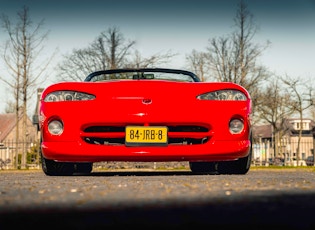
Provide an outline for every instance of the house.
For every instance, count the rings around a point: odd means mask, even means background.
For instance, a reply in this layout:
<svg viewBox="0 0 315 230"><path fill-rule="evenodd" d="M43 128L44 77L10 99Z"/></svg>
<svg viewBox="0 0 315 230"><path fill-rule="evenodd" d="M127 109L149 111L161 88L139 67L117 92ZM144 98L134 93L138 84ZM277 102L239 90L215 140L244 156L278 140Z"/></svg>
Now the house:
<svg viewBox="0 0 315 230"><path fill-rule="evenodd" d="M14 164L16 157L16 153L20 154L24 152L29 150L31 146L33 146L38 140L37 128L32 123L31 119L27 118L26 136L22 135L23 125L23 118L22 114L20 115L18 121L20 133L19 131L19 139L17 144L16 135L17 135L16 130L17 129L16 114L14 113L8 113L6 114L0 114L0 157L1 169L5 163L9 163Z"/></svg>
<svg viewBox="0 0 315 230"><path fill-rule="evenodd" d="M5 114L0 114L0 143L4 143L10 141L16 141L16 114L14 113L9 113ZM37 131L31 120L27 117L26 138L25 138L21 136L19 137L19 140L35 142L37 141ZM23 118L21 114L19 117L19 123L20 135L21 135L22 131L23 123Z"/></svg>
<svg viewBox="0 0 315 230"><path fill-rule="evenodd" d="M45 88L38 88L37 91L37 100L35 108L34 114L32 118L32 119L33 124L37 127L38 135L38 139L40 135L39 120L39 116L38 114L39 110L40 98L42 93L44 89Z"/></svg>
<svg viewBox="0 0 315 230"><path fill-rule="evenodd" d="M267 161L271 159L279 158L283 159L287 161L304 160L309 156L313 156L314 152L314 148L315 126L315 122L311 119L306 118L301 121L300 119L296 118L289 118L284 121L281 131L281 135L273 131L273 127L269 124L257 125L253 126L252 130L253 138L253 143L254 159L257 158L263 159ZM302 128L302 133L300 142L298 144L299 132L300 128ZM297 153L298 145L299 144L299 154Z"/></svg>

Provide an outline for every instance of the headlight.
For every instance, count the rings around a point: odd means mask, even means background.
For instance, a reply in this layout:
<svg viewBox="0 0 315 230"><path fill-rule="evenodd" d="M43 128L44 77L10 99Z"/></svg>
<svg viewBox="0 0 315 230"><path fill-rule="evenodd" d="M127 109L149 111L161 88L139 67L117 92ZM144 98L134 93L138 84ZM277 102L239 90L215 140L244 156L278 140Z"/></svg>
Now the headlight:
<svg viewBox="0 0 315 230"><path fill-rule="evenodd" d="M63 126L62 122L57 120L52 120L54 121L49 122L48 127L49 132L53 135L61 135L63 131Z"/></svg>
<svg viewBox="0 0 315 230"><path fill-rule="evenodd" d="M95 99L95 96L90 94L80 92L72 91L54 91L56 92L49 93L44 99L45 102L49 102L68 101L76 101L91 100Z"/></svg>
<svg viewBox="0 0 315 230"><path fill-rule="evenodd" d="M229 129L232 134L238 134L242 132L244 127L244 124L242 120L238 119L232 119L229 124Z"/></svg>
<svg viewBox="0 0 315 230"><path fill-rule="evenodd" d="M226 100L239 101L243 101L247 100L247 98L243 92L236 90L219 90L217 91L207 93L197 96L197 99L204 100Z"/></svg>

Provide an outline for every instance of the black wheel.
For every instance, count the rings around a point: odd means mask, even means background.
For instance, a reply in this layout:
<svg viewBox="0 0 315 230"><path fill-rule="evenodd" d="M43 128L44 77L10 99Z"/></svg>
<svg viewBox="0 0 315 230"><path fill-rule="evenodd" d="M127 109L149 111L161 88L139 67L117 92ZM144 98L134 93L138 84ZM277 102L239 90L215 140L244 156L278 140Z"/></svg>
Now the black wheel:
<svg viewBox="0 0 315 230"><path fill-rule="evenodd" d="M44 158L41 151L41 146L40 149L40 153L42 169L45 174L49 176L69 176L73 174L74 172L74 163L62 162L55 162L55 161Z"/></svg>
<svg viewBox="0 0 315 230"><path fill-rule="evenodd" d="M247 166L247 162L249 161L250 155L246 157L239 159L235 161L219 162L218 165L218 173L221 174L246 174L249 170L250 166Z"/></svg>
<svg viewBox="0 0 315 230"><path fill-rule="evenodd" d="M189 164L190 168L193 173L214 173L216 170L216 162L189 162Z"/></svg>
<svg viewBox="0 0 315 230"><path fill-rule="evenodd" d="M41 160L42 162L42 169L46 175L53 176L69 176L73 174L74 172L74 165L73 163L63 162L56 162L52 160L45 159L43 156Z"/></svg>
<svg viewBox="0 0 315 230"><path fill-rule="evenodd" d="M91 173L91 172L93 168L93 163L75 163L75 172L78 173L87 174Z"/></svg>
<svg viewBox="0 0 315 230"><path fill-rule="evenodd" d="M251 142L251 144L248 156L243 158L241 158L235 161L231 161L221 162L218 163L218 167L217 169L219 174L245 174L249 171L251 163L252 157L252 138L250 138Z"/></svg>

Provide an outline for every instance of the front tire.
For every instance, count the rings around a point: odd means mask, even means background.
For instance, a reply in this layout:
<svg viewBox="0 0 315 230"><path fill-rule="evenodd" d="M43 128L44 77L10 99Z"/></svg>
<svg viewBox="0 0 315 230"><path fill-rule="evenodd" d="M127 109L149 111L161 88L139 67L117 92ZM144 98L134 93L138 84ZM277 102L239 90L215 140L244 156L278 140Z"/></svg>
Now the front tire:
<svg viewBox="0 0 315 230"><path fill-rule="evenodd" d="M93 163L75 163L75 173L84 174L90 174L93 168Z"/></svg>
<svg viewBox="0 0 315 230"><path fill-rule="evenodd" d="M231 161L221 162L218 163L218 173L221 174L245 174L249 171L251 163L252 157L252 138L250 138L251 144L248 156L239 159L235 161Z"/></svg>
<svg viewBox="0 0 315 230"><path fill-rule="evenodd" d="M75 171L74 164L75 163L61 162L56 162L52 160L46 159L43 155L41 151L41 147L40 146L40 151L41 163L42 169L45 174L49 176L68 176L73 175L74 171Z"/></svg>
<svg viewBox="0 0 315 230"><path fill-rule="evenodd" d="M191 171L194 173L214 173L216 170L216 162L189 162L189 166Z"/></svg>
<svg viewBox="0 0 315 230"><path fill-rule="evenodd" d="M49 176L68 176L73 175L74 171L74 165L73 163L63 162L56 162L52 160L49 160L43 157L41 158L42 164L42 169L45 174Z"/></svg>
<svg viewBox="0 0 315 230"><path fill-rule="evenodd" d="M245 174L249 171L251 159L251 155L250 153L247 157L243 158L241 158L235 161L219 162L218 165L218 173L221 174ZM249 161L249 165L248 163Z"/></svg>
<svg viewBox="0 0 315 230"><path fill-rule="evenodd" d="M251 146L250 147L248 156L239 159L234 161L209 162L189 162L189 164L190 168L193 173L209 173L213 172L217 174L246 174L249 170L251 165L252 155L252 136L250 136L250 142Z"/></svg>

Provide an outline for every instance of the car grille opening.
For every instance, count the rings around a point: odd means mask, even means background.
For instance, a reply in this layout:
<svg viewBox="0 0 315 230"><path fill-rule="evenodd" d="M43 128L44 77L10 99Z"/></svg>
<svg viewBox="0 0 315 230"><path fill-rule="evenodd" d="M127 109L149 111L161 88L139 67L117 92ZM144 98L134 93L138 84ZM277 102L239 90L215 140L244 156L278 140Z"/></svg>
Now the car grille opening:
<svg viewBox="0 0 315 230"><path fill-rule="evenodd" d="M189 145L204 144L208 142L210 138L210 131L208 127L197 125L167 125L168 131L168 145ZM101 125L97 126L90 126L85 128L82 133L82 138L85 142L89 144L104 145L125 145L125 125L121 126L112 126ZM152 126L166 126L161 124L149 125ZM140 124L135 124L138 126Z"/></svg>

